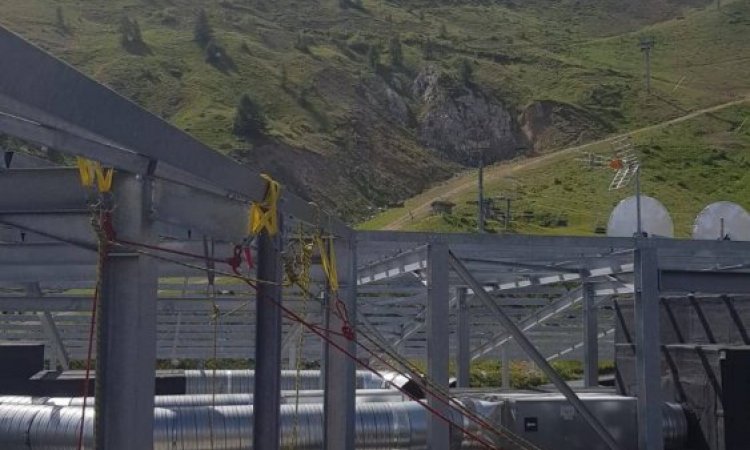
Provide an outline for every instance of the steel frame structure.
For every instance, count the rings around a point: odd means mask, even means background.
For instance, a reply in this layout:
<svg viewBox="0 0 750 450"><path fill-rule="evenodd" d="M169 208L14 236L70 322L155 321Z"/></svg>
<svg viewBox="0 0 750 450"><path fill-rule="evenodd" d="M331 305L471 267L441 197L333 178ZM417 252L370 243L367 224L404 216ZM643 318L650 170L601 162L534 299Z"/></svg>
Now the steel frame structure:
<svg viewBox="0 0 750 450"><path fill-rule="evenodd" d="M296 288L280 287L282 248L299 228L322 231L335 239L341 288L339 295L357 326L408 358L427 358L428 378L447 387L449 357L456 357L460 385L467 386L470 359L503 355L503 383L507 386L508 359L530 358L545 372L611 448L615 448L610 436L545 361L584 354L586 385L596 385L598 359L612 356L613 298L635 296L640 449L662 449L659 383L659 296L675 294L750 294L750 243L634 238L568 237L356 231L285 190L279 206L284 233L276 237L261 235L253 249L258 266L253 276L266 281L257 294L239 281L219 285L215 300L222 322L217 334L208 319L214 311L206 290L206 267L181 265L179 256L168 262L124 249L113 252L103 269L97 365L96 448L151 448L154 368L156 358L254 358L257 365L255 439L268 449L278 448L279 374L284 360L297 362L295 343L306 330L283 319L274 301L306 314L307 319L337 330L343 324L331 311L323 270L316 266L311 274L317 288L312 299ZM214 255L231 256L232 244L247 239L249 203L263 199L267 185L259 174L230 160L15 35L0 27L0 50L5 62L0 78L0 132L68 154L90 158L116 169L114 193L116 229L129 239L200 254L206 238L214 242ZM80 185L75 169L48 166L33 157L18 155L10 169L0 169L0 312L0 339L49 341L49 356L62 366L85 357L86 332L97 273L97 242L89 223L88 193ZM302 359L322 361L325 378L325 449L354 449L354 362L339 351L308 337L302 346ZM431 418L428 432L431 449L447 448L448 425ZM356 354L353 342L331 333L330 340ZM427 402L439 410L445 407L429 397Z"/></svg>

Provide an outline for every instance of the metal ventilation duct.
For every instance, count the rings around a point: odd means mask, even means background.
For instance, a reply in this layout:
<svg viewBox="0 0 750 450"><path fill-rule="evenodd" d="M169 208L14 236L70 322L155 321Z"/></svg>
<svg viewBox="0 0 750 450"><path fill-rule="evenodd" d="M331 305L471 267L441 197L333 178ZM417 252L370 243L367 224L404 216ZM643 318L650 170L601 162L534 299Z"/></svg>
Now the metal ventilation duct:
<svg viewBox="0 0 750 450"><path fill-rule="evenodd" d="M154 397L154 403L156 407L166 407L226 405L253 405L253 394L194 394L192 395L160 395ZM0 396L0 405L34 405L57 406L82 406L84 397L41 397L19 396ZM397 402L409 400L406 396L395 390L389 389L358 389L356 393L356 401L362 403L387 402ZM299 396L299 403L323 403L324 391L320 390L310 390L308 391L281 391L281 404L294 404ZM93 408L94 404L94 398L90 396L87 400L87 406Z"/></svg>
<svg viewBox="0 0 750 450"><path fill-rule="evenodd" d="M186 394L208 394L215 393L219 394L234 393L248 394L253 392L255 371L251 370L185 370L184 374L186 382ZM321 382L321 370L303 370L298 372L294 370L281 370L281 390L317 390L322 388ZM377 389L391 387L379 377L370 371L356 371L356 389Z"/></svg>
<svg viewBox="0 0 750 450"><path fill-rule="evenodd" d="M154 450L172 450L176 448L198 450L220 449L225 450L252 450L252 406L232 406L203 407L155 408ZM81 408L37 405L0 405L0 449L9 450L75 450L77 442L77 433L81 417ZM426 449L426 410L416 402L395 403L359 403L356 407L356 449L384 448L393 449ZM281 410L281 437L283 449L318 450L323 446L323 406L319 404L300 405L296 415L294 405L282 405ZM480 448L474 443L463 440L463 434L453 429L451 440L453 449L469 449ZM86 414L84 429L84 448L91 449L93 442L93 414ZM482 403L478 409L486 413L493 411L493 405L482 402L471 403ZM461 422L461 416L454 413L454 420Z"/></svg>

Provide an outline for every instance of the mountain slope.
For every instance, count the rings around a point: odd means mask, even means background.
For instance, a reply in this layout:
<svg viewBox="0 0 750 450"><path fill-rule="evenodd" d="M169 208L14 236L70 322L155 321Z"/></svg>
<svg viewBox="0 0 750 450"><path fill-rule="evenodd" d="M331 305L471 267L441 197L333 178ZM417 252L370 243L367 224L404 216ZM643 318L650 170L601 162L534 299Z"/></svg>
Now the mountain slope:
<svg viewBox="0 0 750 450"><path fill-rule="evenodd" d="M629 2L583 0L475 1L362 1L236 0L111 0L107 2L35 0L0 0L0 23L25 36L224 153L275 175L297 192L353 220L371 215L377 208L396 203L453 174L476 157L461 145L467 141L488 141L492 151L486 152L489 161L541 153L682 115L687 111L729 100L748 91L744 75L750 68L750 60L740 57L750 44L747 2L728 3L721 14L707 7L707 0L676 2L661 0ZM246 93L263 110L268 129L263 136L243 140L232 134L232 124L239 97ZM217 44L223 51L219 62L207 63L205 50L193 40L193 25L199 8L205 8ZM657 36L654 64L655 96L644 95L637 39L646 34ZM134 49L122 44L119 29L123 17L137 20L144 45ZM401 45L402 63L393 64L395 35Z"/></svg>
<svg viewBox="0 0 750 450"><path fill-rule="evenodd" d="M494 166L487 169L484 180L487 198L501 199L499 210L488 221L489 231L496 232L505 229L503 198L510 198L512 206L508 231L541 234L590 234L605 226L609 211L620 199L633 194L633 187L612 192L606 190L614 172L590 167L585 163L589 153L611 155L612 142L624 138L631 138L639 151L644 173L642 184L643 194L655 196L668 205L679 236L690 236L692 221L700 210L710 202L724 200L734 201L750 209L750 187L745 172L750 165L750 128L744 128L750 116L750 97L691 112L684 116L596 141L540 156ZM390 210L359 226L364 229L409 230L472 231L476 229L477 172L467 172L406 201L403 207ZM431 203L437 200L448 200L458 204L454 213L441 216L431 214ZM735 121L736 117L744 118L741 123ZM668 142L669 148L662 148Z"/></svg>

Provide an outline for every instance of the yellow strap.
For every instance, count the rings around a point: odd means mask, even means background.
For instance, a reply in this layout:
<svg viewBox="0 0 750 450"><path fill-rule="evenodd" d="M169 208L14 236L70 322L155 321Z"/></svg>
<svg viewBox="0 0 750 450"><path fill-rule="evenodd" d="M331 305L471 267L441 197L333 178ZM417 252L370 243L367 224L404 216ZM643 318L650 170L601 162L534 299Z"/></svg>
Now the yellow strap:
<svg viewBox="0 0 750 450"><path fill-rule="evenodd" d="M322 267L327 278L330 290L334 293L338 291L339 287L337 272L336 258L332 239L326 240L324 241L320 236L316 236L315 239L320 251Z"/></svg>
<svg viewBox="0 0 750 450"><path fill-rule="evenodd" d="M277 206L280 195L280 184L264 173L260 176L267 181L267 188L265 197L262 203L253 203L249 212L250 233L255 235L266 229L269 235L273 236L278 233L278 219Z"/></svg>
<svg viewBox="0 0 750 450"><path fill-rule="evenodd" d="M114 171L112 168L103 168L99 162L89 160L82 157L77 157L77 165L81 182L82 185L87 188L93 188L95 180L98 190L102 193L106 193L111 191Z"/></svg>

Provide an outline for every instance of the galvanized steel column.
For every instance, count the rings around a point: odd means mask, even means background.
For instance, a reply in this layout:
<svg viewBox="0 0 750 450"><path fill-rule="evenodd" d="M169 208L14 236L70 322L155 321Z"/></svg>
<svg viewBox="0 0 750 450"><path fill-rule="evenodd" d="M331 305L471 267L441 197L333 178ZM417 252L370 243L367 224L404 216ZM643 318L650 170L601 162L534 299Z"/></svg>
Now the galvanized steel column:
<svg viewBox="0 0 750 450"><path fill-rule="evenodd" d="M258 263L257 274L258 282L256 306L255 375L254 385L253 448L267 450L278 450L280 443L280 429L279 416L280 412L282 317L282 312L278 305L282 297L282 279L283 273L281 257L284 243L282 235L283 225L279 216L279 233L271 237L265 229L258 237Z"/></svg>
<svg viewBox="0 0 750 450"><path fill-rule="evenodd" d="M120 247L111 247L101 270L101 289L98 306L97 321L95 446L97 450L153 449L153 416L155 386L157 274L155 260ZM150 192L150 181L140 176L125 177L115 173L113 224L119 238L142 243L155 243L155 237L148 217Z"/></svg>
<svg viewBox="0 0 750 450"><path fill-rule="evenodd" d="M355 448L355 417L356 373L355 361L338 349L329 345L325 353L324 371L325 375L324 410L324 449L329 450L349 450ZM344 322L332 312L337 300L342 301L346 307L346 312L350 326L355 328L357 315L356 306L357 293L356 286L356 244L354 240L337 239L334 245L337 261L339 286L338 299L329 296L330 307L326 308L327 327L337 333L341 333ZM357 355L356 343L338 334L329 333L328 338L352 355Z"/></svg>
<svg viewBox="0 0 750 450"><path fill-rule="evenodd" d="M457 309L458 313L457 328L457 358L456 362L457 370L457 386L467 388L470 384L470 363L471 359L470 350L470 311L467 302L467 288L456 288Z"/></svg>
<svg viewBox="0 0 750 450"><path fill-rule="evenodd" d="M636 371L639 450L662 450L664 446L663 435L661 385L661 373L660 310L658 276L658 260L656 248L637 248L634 253L635 297L634 307L635 317Z"/></svg>
<svg viewBox="0 0 750 450"><path fill-rule="evenodd" d="M431 381L447 392L449 380L449 273L448 246L442 242L428 245L428 254L427 287L428 291L427 308L427 375ZM450 446L449 424L443 419L433 414L427 414L427 447L431 450L448 450ZM450 417L449 407L444 400L437 399L435 395L427 394L426 398L429 406L440 413L444 417Z"/></svg>
<svg viewBox="0 0 750 450"><path fill-rule="evenodd" d="M583 341L584 347L584 363L583 367L584 371L584 387L591 387L598 386L598 310L595 304L595 291L592 283L586 282L583 285L583 329L584 337Z"/></svg>

